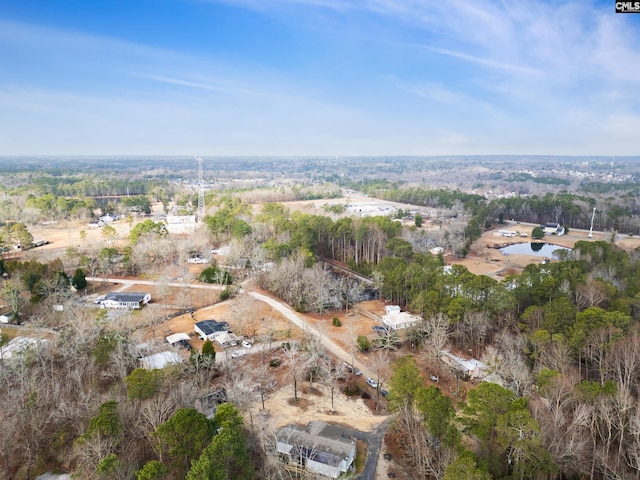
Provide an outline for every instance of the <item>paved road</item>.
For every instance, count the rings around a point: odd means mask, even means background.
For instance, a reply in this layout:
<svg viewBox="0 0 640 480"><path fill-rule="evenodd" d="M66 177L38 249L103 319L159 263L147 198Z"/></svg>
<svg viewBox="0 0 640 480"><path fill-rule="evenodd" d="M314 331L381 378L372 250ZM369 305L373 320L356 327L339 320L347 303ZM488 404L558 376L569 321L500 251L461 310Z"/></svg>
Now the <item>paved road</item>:
<svg viewBox="0 0 640 480"><path fill-rule="evenodd" d="M371 433L363 433L361 439L365 441L368 445L367 457L364 470L362 474L358 478L362 480L376 480L376 474L377 466L384 437L389 426L393 419L392 417L389 417L375 428Z"/></svg>
<svg viewBox="0 0 640 480"><path fill-rule="evenodd" d="M142 285L155 286L161 284L171 287L188 288L218 290L224 290L228 285L223 285L200 283L174 282L166 283L156 281L142 280L134 279L136 280L111 277L106 278L102 277L86 277L86 281L112 283L121 285L118 290L123 290L133 285Z"/></svg>

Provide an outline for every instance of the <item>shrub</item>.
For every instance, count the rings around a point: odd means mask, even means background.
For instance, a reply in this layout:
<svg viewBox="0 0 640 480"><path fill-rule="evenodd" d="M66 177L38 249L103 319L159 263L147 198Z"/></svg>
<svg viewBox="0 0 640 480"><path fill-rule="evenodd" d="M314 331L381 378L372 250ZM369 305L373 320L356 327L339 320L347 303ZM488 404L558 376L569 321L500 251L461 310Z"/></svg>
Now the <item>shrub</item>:
<svg viewBox="0 0 640 480"><path fill-rule="evenodd" d="M343 391L344 394L350 397L359 394L361 390L360 389L357 385L347 385Z"/></svg>
<svg viewBox="0 0 640 480"><path fill-rule="evenodd" d="M368 392L364 391L362 391L360 395L362 399L370 399L371 397L371 396Z"/></svg>
<svg viewBox="0 0 640 480"><path fill-rule="evenodd" d="M273 357L269 362L269 366L272 367L278 367L282 362L280 358L276 357Z"/></svg>
<svg viewBox="0 0 640 480"><path fill-rule="evenodd" d="M157 394L161 388L162 382L161 374L159 370L150 370L142 368L135 368L125 379L125 383L127 386L127 391L129 399L134 399L145 400L151 398Z"/></svg>
<svg viewBox="0 0 640 480"><path fill-rule="evenodd" d="M358 347L361 351L366 352L370 350L371 348L371 343L369 339L364 335L359 335L357 338L357 343Z"/></svg>
<svg viewBox="0 0 640 480"><path fill-rule="evenodd" d="M539 239L537 240L544 238L544 231L542 227L536 226L538 227L533 228L531 236L534 239Z"/></svg>
<svg viewBox="0 0 640 480"><path fill-rule="evenodd" d="M232 295L231 289L227 287L223 290L220 293L219 297L220 301L228 300Z"/></svg>
<svg viewBox="0 0 640 480"><path fill-rule="evenodd" d="M333 326L339 327L342 326L340 319L338 317L334 317L332 321Z"/></svg>
<svg viewBox="0 0 640 480"><path fill-rule="evenodd" d="M199 279L201 282L206 283L228 285L232 284L232 278L230 274L225 270L220 269L215 265L206 268L200 273Z"/></svg>

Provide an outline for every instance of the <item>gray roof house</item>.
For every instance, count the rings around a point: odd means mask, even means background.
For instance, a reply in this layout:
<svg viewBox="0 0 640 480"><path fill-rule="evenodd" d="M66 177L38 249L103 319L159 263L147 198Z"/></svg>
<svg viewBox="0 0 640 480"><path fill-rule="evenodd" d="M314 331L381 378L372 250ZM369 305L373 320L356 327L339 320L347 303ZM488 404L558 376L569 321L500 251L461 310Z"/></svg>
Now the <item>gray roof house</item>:
<svg viewBox="0 0 640 480"><path fill-rule="evenodd" d="M204 340L208 339L212 341L218 336L229 331L229 324L223 321L221 322L214 320L204 320L199 322L195 323L194 327L194 331Z"/></svg>
<svg viewBox="0 0 640 480"><path fill-rule="evenodd" d="M138 309L150 302L152 296L148 293L133 292L121 293L116 293L112 292L107 294L100 302L101 308L132 309Z"/></svg>
<svg viewBox="0 0 640 480"><path fill-rule="evenodd" d="M296 466L330 478L337 478L342 474L352 470L355 457L356 445L355 439L350 436L345 428L317 421L311 421L306 427L290 424L278 430L276 448L281 459Z"/></svg>

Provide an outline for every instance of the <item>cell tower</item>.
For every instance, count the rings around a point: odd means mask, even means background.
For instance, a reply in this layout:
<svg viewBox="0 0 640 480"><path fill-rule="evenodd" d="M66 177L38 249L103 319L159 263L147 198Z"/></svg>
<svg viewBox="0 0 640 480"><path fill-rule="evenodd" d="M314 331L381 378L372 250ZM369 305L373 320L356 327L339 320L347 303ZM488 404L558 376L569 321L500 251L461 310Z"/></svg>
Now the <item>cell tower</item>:
<svg viewBox="0 0 640 480"><path fill-rule="evenodd" d="M204 185L202 165L202 157L196 157L199 166L198 175L198 201L197 218L197 222L202 222L204 218L205 214L204 189Z"/></svg>
<svg viewBox="0 0 640 480"><path fill-rule="evenodd" d="M592 238L593 227L595 215L596 209L595 207L593 210L592 216L590 229L589 231L588 238Z"/></svg>

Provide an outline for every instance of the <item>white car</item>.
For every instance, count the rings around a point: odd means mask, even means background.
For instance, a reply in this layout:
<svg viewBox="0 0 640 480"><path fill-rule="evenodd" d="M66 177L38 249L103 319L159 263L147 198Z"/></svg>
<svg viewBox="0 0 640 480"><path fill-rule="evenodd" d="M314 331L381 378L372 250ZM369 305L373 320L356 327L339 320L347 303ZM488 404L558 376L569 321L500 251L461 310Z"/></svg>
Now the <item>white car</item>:
<svg viewBox="0 0 640 480"><path fill-rule="evenodd" d="M246 352L243 350L236 350L231 353L231 358L238 358L244 356Z"/></svg>
<svg viewBox="0 0 640 480"><path fill-rule="evenodd" d="M367 377L367 384L372 387L372 388L377 389L378 385L374 378L369 377L368 379Z"/></svg>
<svg viewBox="0 0 640 480"><path fill-rule="evenodd" d="M247 348L251 348L252 346L253 345L249 342L245 340L243 340L242 343L242 347Z"/></svg>

